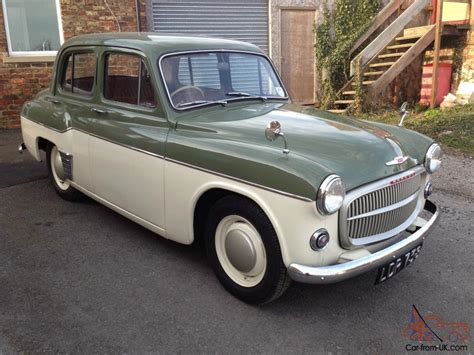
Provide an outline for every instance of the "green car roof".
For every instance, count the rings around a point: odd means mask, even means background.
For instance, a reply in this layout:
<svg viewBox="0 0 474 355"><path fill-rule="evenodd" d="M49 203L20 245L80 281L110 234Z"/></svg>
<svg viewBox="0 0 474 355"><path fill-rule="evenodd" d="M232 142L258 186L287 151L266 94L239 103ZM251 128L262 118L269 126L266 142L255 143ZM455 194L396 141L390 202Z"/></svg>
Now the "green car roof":
<svg viewBox="0 0 474 355"><path fill-rule="evenodd" d="M203 50L233 50L246 51L258 53L263 53L261 49L252 44L239 41L196 36L187 36L167 34L159 34L151 32L121 32L119 33L102 33L82 35L74 37L65 42L62 48L67 48L73 46L110 46L131 48L145 52L152 52L158 56L172 52Z"/></svg>

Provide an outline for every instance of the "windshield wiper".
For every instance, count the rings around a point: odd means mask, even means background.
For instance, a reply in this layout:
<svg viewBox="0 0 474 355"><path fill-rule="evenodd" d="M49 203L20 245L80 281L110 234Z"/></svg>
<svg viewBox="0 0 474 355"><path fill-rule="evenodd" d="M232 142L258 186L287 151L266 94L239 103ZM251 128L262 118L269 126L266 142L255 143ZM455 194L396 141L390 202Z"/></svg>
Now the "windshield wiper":
<svg viewBox="0 0 474 355"><path fill-rule="evenodd" d="M197 105L212 104L220 104L224 106L227 104L227 101L223 100L212 101L206 100L194 100L196 101L192 101L178 104L177 107L185 107Z"/></svg>
<svg viewBox="0 0 474 355"><path fill-rule="evenodd" d="M265 96L261 96L249 93L243 92L229 92L225 94L228 96L244 97L257 98L263 100L261 101L266 101L267 99L267 97Z"/></svg>

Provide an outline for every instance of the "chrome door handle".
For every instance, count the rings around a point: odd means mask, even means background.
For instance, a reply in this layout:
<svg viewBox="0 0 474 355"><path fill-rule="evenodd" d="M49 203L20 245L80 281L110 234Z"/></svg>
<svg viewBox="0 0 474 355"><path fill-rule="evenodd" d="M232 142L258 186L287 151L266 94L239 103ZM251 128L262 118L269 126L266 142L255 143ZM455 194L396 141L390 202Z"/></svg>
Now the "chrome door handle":
<svg viewBox="0 0 474 355"><path fill-rule="evenodd" d="M47 101L56 105L61 104L61 101L57 100L53 98L48 97L47 99L46 97L46 101Z"/></svg>
<svg viewBox="0 0 474 355"><path fill-rule="evenodd" d="M91 108L91 112L92 111L99 114L105 114L109 113L107 111L95 108Z"/></svg>

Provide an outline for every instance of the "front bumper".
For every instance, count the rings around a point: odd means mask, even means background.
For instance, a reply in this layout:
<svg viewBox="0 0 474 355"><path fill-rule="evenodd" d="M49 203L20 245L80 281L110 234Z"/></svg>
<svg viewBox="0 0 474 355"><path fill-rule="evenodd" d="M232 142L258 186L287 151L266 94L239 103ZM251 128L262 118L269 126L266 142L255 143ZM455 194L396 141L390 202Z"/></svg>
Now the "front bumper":
<svg viewBox="0 0 474 355"><path fill-rule="evenodd" d="M21 155L23 152L23 151L27 150L27 149L26 145L22 142L19 146L18 149L18 151Z"/></svg>
<svg viewBox="0 0 474 355"><path fill-rule="evenodd" d="M327 284L339 282L356 276L388 263L396 258L412 249L427 237L427 235L438 219L439 215L436 205L426 199L424 209L432 214L432 217L421 227L414 232L408 237L384 249L367 256L351 261L339 264L327 266L320 266L316 267L297 264L290 264L288 270L290 277L294 280L299 282L317 284Z"/></svg>

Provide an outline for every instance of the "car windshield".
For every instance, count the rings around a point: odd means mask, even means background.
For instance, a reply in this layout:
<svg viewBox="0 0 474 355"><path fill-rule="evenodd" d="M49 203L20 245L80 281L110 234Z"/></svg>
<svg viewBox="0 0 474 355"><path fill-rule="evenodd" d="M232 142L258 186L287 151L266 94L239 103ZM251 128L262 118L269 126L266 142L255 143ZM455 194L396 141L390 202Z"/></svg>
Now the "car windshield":
<svg viewBox="0 0 474 355"><path fill-rule="evenodd" d="M275 99L279 100L287 99L287 94L268 59L263 55L237 52L196 52L165 56L160 62L160 68L170 100L174 108L181 110L212 104L225 104L230 101L243 100L259 100L263 101Z"/></svg>

